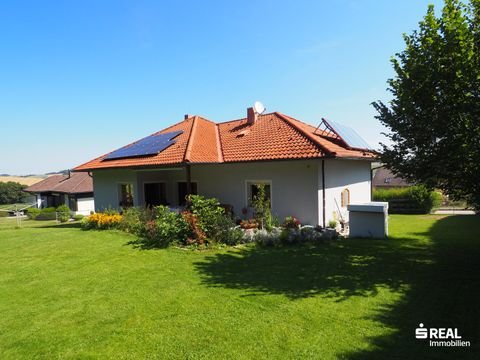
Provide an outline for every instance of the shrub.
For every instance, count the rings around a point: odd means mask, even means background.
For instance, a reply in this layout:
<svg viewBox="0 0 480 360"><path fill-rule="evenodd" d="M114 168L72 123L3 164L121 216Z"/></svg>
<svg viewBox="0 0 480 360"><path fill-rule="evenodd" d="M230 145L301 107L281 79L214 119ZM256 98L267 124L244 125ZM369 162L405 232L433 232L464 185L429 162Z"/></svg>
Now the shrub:
<svg viewBox="0 0 480 360"><path fill-rule="evenodd" d="M40 214L36 217L36 220L55 220L56 218L56 209L53 207L49 207L41 210Z"/></svg>
<svg viewBox="0 0 480 360"><path fill-rule="evenodd" d="M29 219L35 220L40 215L41 211L40 209L32 207L33 208L28 208L26 214Z"/></svg>
<svg viewBox="0 0 480 360"><path fill-rule="evenodd" d="M335 220L330 220L328 223L328 227L334 229L335 229L337 225L337 221Z"/></svg>
<svg viewBox="0 0 480 360"><path fill-rule="evenodd" d="M167 206L159 206L154 208L155 215L155 219L149 220L147 221L140 231L140 235L147 244L147 245L157 247L165 247L172 243L177 242L185 243L191 232L187 223L184 219L182 215L171 211Z"/></svg>
<svg viewBox="0 0 480 360"><path fill-rule="evenodd" d="M265 229L258 230L255 234L255 241L258 245L265 246L277 246L281 244L282 230L278 228L273 228L270 232Z"/></svg>
<svg viewBox="0 0 480 360"><path fill-rule="evenodd" d="M283 227L287 228L288 229L297 229L301 226L301 222L295 217L293 216L289 216L287 217L286 217L283 223Z"/></svg>
<svg viewBox="0 0 480 360"><path fill-rule="evenodd" d="M0 217L7 217L9 216L9 212L5 211L0 211Z"/></svg>
<svg viewBox="0 0 480 360"><path fill-rule="evenodd" d="M198 220L198 224L207 237L214 233L217 221L219 215L225 215L225 211L223 207L221 207L217 199L213 198L206 198L202 196L198 195L189 195L189 205L188 209Z"/></svg>
<svg viewBox="0 0 480 360"><path fill-rule="evenodd" d="M224 244L231 245L235 245L243 242L243 232L235 223L230 217L222 215L218 215L216 221L213 233L211 234L211 238L216 241Z"/></svg>
<svg viewBox="0 0 480 360"><path fill-rule="evenodd" d="M96 213L82 219L82 228L87 230L90 229L110 229L119 228L120 223L122 219L122 216L118 214L114 214L112 215L104 213Z"/></svg>
<svg viewBox="0 0 480 360"><path fill-rule="evenodd" d="M86 216L79 214L77 214L73 216L73 219L76 221L80 221Z"/></svg>
<svg viewBox="0 0 480 360"><path fill-rule="evenodd" d="M186 211L181 214L189 229L189 236L187 236L186 242L188 245L195 244L201 245L205 243L206 239L206 235L200 225L198 217L194 214L188 211Z"/></svg>
<svg viewBox="0 0 480 360"><path fill-rule="evenodd" d="M67 222L70 218L70 210L68 206L66 205L61 205L56 209L57 215L57 219L61 222Z"/></svg>
<svg viewBox="0 0 480 360"><path fill-rule="evenodd" d="M120 229L126 232L133 234L140 234L142 228L147 221L152 219L151 210L149 209L144 210L136 207L131 207L124 210L122 216L119 226ZM149 215L147 220L146 211L149 211Z"/></svg>

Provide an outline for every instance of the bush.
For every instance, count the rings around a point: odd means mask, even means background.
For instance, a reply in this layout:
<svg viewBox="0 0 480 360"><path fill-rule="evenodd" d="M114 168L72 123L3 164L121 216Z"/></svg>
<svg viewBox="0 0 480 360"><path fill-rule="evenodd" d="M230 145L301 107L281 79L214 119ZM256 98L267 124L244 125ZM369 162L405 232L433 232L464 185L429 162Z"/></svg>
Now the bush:
<svg viewBox="0 0 480 360"><path fill-rule="evenodd" d="M119 228L124 231L133 234L140 234L142 228L147 221L152 219L152 215L149 215L147 220L146 218L147 217L145 213L147 211L151 212L151 210L143 210L139 208L135 207L131 207L124 210L122 215L123 215L120 223Z"/></svg>
<svg viewBox="0 0 480 360"><path fill-rule="evenodd" d="M389 213L429 213L433 208L441 205L442 197L439 192L429 190L429 189L422 185L417 185L409 187L403 188L379 189L374 190L373 195L374 201L384 201L389 203Z"/></svg>
<svg viewBox="0 0 480 360"><path fill-rule="evenodd" d="M191 236L191 232L187 223L184 219L182 215L171 211L167 206L159 206L154 208L155 218L147 221L141 229L139 234L147 245L154 247L166 247L172 243L179 242L185 243L188 237Z"/></svg>
<svg viewBox="0 0 480 360"><path fill-rule="evenodd" d="M80 221L86 216L79 214L77 214L73 216L73 219L76 221Z"/></svg>
<svg viewBox="0 0 480 360"><path fill-rule="evenodd" d="M68 206L66 205L61 205L56 209L57 215L57 219L61 222L67 222L69 219L70 221L70 210Z"/></svg>
<svg viewBox="0 0 480 360"><path fill-rule="evenodd" d="M278 228L273 228L270 232L265 229L263 229L256 231L254 237L255 241L258 245L265 246L277 246L281 244L282 232L282 230Z"/></svg>
<svg viewBox="0 0 480 360"><path fill-rule="evenodd" d="M114 214L112 215L104 213L97 213L83 218L81 224L82 224L82 228L86 230L91 229L112 229L119 228L120 223L122 219L122 216L118 214Z"/></svg>
<svg viewBox="0 0 480 360"><path fill-rule="evenodd" d="M49 207L41 210L40 214L36 217L36 220L55 220L56 218L56 209L53 207Z"/></svg>
<svg viewBox="0 0 480 360"><path fill-rule="evenodd" d="M28 208L26 214L29 219L35 220L40 215L41 211L40 209L32 207L33 208Z"/></svg>
<svg viewBox="0 0 480 360"><path fill-rule="evenodd" d="M9 216L9 212L5 211L0 211L0 217L7 217Z"/></svg>
<svg viewBox="0 0 480 360"><path fill-rule="evenodd" d="M211 238L217 242L229 245L235 245L243 242L243 232L235 223L230 217L222 215L218 215L216 221L215 225Z"/></svg>
<svg viewBox="0 0 480 360"><path fill-rule="evenodd" d="M207 237L210 237L215 231L217 224L218 216L225 215L225 210L220 204L217 199L213 198L206 198L202 196L198 195L190 195L188 199L189 201L189 205L188 209L198 220L198 224Z"/></svg>

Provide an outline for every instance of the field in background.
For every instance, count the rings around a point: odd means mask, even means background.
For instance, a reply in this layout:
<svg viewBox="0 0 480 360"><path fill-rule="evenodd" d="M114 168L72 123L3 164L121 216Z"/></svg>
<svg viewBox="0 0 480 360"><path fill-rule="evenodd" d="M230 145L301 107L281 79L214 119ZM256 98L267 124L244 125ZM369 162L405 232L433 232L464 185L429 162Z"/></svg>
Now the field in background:
<svg viewBox="0 0 480 360"><path fill-rule="evenodd" d="M47 177L35 176L24 177L18 176L0 176L0 182L7 182L11 181L12 182L16 182L29 186L39 182L46 178Z"/></svg>

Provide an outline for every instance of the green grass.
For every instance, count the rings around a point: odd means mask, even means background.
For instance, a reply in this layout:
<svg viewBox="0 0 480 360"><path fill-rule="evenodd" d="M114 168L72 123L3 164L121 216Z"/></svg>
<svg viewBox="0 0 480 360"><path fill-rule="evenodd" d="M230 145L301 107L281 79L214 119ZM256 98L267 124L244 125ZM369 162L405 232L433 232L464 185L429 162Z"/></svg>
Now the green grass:
<svg viewBox="0 0 480 360"><path fill-rule="evenodd" d="M14 229L15 221L0 218L0 359L42 358L47 359L109 359L163 358L246 359L279 358L352 359L391 358L407 359L426 358L478 358L480 335L480 218L473 216L391 216L391 239L387 241L353 239L315 247L295 247L276 249L259 249L251 246L233 250L192 251L173 248L158 250L140 250L127 244L135 238L116 231L82 231L74 224L57 225L53 222L24 221L22 229ZM464 340L473 341L470 349L430 349L424 341L414 339L414 331L420 322L432 327L457 327Z"/></svg>

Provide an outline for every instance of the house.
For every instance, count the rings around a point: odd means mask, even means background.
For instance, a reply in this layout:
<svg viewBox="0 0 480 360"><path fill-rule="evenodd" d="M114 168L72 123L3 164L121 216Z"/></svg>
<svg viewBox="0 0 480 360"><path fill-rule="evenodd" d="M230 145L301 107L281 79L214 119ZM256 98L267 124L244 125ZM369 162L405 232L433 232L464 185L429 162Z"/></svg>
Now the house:
<svg viewBox="0 0 480 360"><path fill-rule="evenodd" d="M94 202L93 182L91 176L87 173L71 173L67 175L52 175L43 180L28 187L24 191L35 194L38 208L55 207L65 204L69 207L73 214L89 215L91 211L95 211Z"/></svg>
<svg viewBox="0 0 480 360"><path fill-rule="evenodd" d="M404 187L408 187L413 185L401 177L394 174L389 169L382 167L376 169L372 180L372 184L373 188L382 189L395 188Z"/></svg>
<svg viewBox="0 0 480 360"><path fill-rule="evenodd" d="M175 208L185 204L185 196L190 193L218 198L223 204L231 206L238 217L249 216L249 205L260 184L264 184L271 201L272 213L280 219L292 215L309 224L327 225L329 220L347 216L347 205L351 202L367 202L371 200L371 163L376 156L353 130L324 120L317 127L310 125L278 112L259 114L249 107L246 118L226 122L216 123L201 117L185 115L183 120L152 135L105 155L99 157L75 168L75 172L89 172L93 177L96 211L111 208L165 204Z"/></svg>

